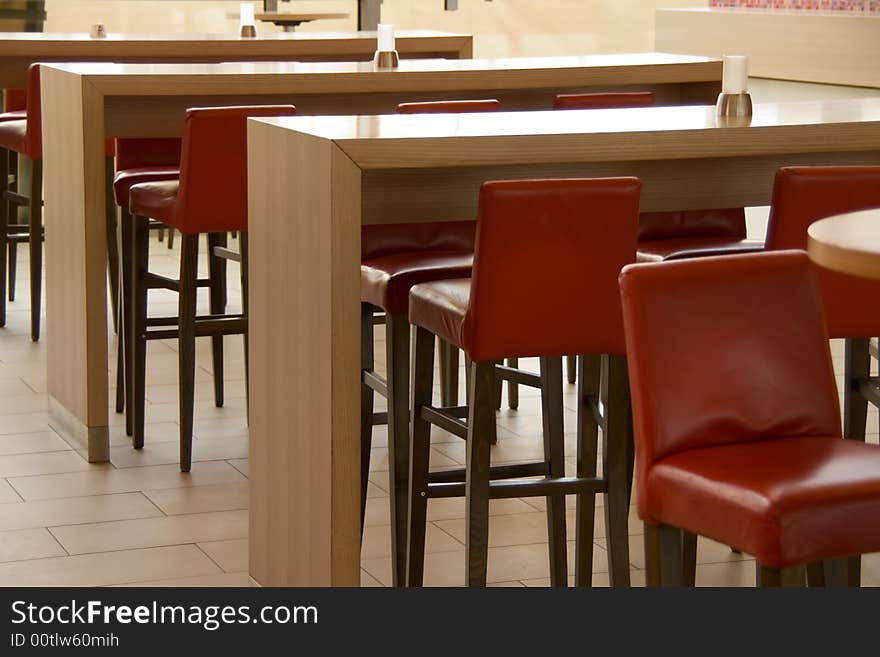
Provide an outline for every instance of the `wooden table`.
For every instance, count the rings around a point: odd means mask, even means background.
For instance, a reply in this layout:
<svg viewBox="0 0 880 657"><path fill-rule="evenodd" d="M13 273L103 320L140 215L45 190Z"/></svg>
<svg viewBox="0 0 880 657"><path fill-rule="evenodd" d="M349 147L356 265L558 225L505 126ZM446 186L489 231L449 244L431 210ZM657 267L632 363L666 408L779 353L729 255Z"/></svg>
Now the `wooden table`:
<svg viewBox="0 0 880 657"><path fill-rule="evenodd" d="M200 105L294 102L301 114L391 113L401 101L493 96L513 108L550 108L555 93L600 88L644 88L654 90L661 103L713 102L720 86L721 62L704 57L651 54L492 60L406 60L394 71L375 71L370 63L273 63L176 65L110 64L53 65L45 67L42 78L43 98L46 251L49 407L52 425L71 443L86 450L90 461L103 461L109 458L107 394L107 335L103 176L103 136L152 137L180 134L185 108Z"/></svg>
<svg viewBox="0 0 880 657"><path fill-rule="evenodd" d="M770 201L774 174L778 166L800 164L880 164L880 100L756 105L751 125L733 127L716 121L713 107L677 107L618 110L417 116L303 117L249 121L250 375L250 575L263 585L357 585L359 581L359 236L361 224L459 219L475 216L479 185L486 179L634 175L643 179L642 209L646 211L765 205Z"/></svg>
<svg viewBox="0 0 880 657"><path fill-rule="evenodd" d="M813 223L808 229L808 252L811 259L818 264L829 269L853 275L876 279L880 279L880 209L870 209L826 218Z"/></svg>
<svg viewBox="0 0 880 657"><path fill-rule="evenodd" d="M237 34L202 34L148 35L110 33L106 38L96 39L84 33L0 33L0 88L25 87L27 66L35 62L150 62L297 61L371 61L376 48L376 32L368 32L301 33L261 34L254 38L239 38ZM471 35L420 30L398 32L395 45L402 58L471 58L473 51L473 41Z"/></svg>

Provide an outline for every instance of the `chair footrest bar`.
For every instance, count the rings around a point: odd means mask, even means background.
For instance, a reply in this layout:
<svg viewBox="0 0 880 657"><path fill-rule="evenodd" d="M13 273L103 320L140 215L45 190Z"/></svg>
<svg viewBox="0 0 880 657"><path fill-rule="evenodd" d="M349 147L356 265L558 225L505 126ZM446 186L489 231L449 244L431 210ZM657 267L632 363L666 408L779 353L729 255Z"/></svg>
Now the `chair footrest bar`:
<svg viewBox="0 0 880 657"><path fill-rule="evenodd" d="M376 426L379 425L387 425L388 421L388 416L387 412L377 412L372 415L372 425Z"/></svg>
<svg viewBox="0 0 880 657"><path fill-rule="evenodd" d="M523 481L491 481L489 487L489 499L505 499L523 497L535 497L577 494L595 494L605 492L606 484L603 479L566 477L553 479L546 478ZM437 483L428 485L427 495L428 499L451 497L464 497L466 484L462 483Z"/></svg>
<svg viewBox="0 0 880 657"><path fill-rule="evenodd" d="M588 407L594 421L598 426L603 427L605 426L605 418L602 414L598 397L590 396L587 400Z"/></svg>
<svg viewBox="0 0 880 657"><path fill-rule="evenodd" d="M388 396L386 380L371 371L362 371L362 382L366 386L387 399Z"/></svg>
<svg viewBox="0 0 880 657"><path fill-rule="evenodd" d="M544 462L532 462L518 464L494 466L490 468L490 479L512 479L525 477L546 476L549 472L549 465ZM429 483L460 483L465 481L466 471L462 468L435 471L429 472L428 479Z"/></svg>
<svg viewBox="0 0 880 657"><path fill-rule="evenodd" d="M216 257L234 261L241 262L241 255L239 252L223 247L217 246L213 248L213 255Z"/></svg>
<svg viewBox="0 0 880 657"><path fill-rule="evenodd" d="M870 377L859 382L859 388L860 392L869 402L875 406L880 406L880 377Z"/></svg>
<svg viewBox="0 0 880 657"><path fill-rule="evenodd" d="M456 417L448 414L443 410L428 406L422 406L420 415L422 419L447 431L463 439L467 439L468 428L466 424Z"/></svg>
<svg viewBox="0 0 880 657"><path fill-rule="evenodd" d="M518 384L536 388L541 388L541 379L539 375L522 370L500 365L496 365L496 376L503 380Z"/></svg>

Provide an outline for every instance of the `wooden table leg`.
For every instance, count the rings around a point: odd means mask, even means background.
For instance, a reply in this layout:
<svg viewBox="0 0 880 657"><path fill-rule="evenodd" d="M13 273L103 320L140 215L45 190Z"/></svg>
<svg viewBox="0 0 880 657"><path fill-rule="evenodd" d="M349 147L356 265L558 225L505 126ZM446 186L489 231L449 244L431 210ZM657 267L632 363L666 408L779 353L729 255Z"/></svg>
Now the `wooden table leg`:
<svg viewBox="0 0 880 657"><path fill-rule="evenodd" d="M49 412L51 426L93 462L109 461L108 397L106 243L104 172L104 100L102 95L76 75L48 68L42 68L42 107L45 194L47 337Z"/></svg>
<svg viewBox="0 0 880 657"><path fill-rule="evenodd" d="M360 579L360 444L359 433L360 411L359 376L361 170L332 142L291 132L284 133L252 120L249 124L250 427L249 476L251 482L249 556L249 575L262 586L358 586Z"/></svg>

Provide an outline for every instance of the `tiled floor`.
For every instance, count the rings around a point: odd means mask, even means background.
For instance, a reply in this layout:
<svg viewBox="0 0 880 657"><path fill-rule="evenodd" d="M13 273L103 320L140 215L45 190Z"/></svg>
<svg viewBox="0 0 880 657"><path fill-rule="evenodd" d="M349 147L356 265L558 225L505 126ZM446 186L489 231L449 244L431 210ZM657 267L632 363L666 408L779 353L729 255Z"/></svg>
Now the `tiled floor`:
<svg viewBox="0 0 880 657"><path fill-rule="evenodd" d="M9 305L7 328L0 330L0 585L247 585L247 448L241 340L229 337L226 348L226 406L214 407L209 344L202 339L198 351L197 398L193 470L182 475L177 468L177 363L174 342L156 342L149 344L146 448L133 451L122 427L122 416L111 413L112 464L90 465L47 426L45 368L47 334L38 345L29 341L26 249L20 248L17 301ZM493 501L491 507L489 579L493 585L538 586L548 585L546 529L543 499ZM457 499L437 499L428 504L426 583L430 585L461 585L464 575L464 501ZM361 579L368 586L388 585L390 577L385 427L375 429ZM496 463L540 457L540 402L534 391L522 389L519 410L499 413L499 441L492 454ZM754 584L754 561L706 539L699 544L697 582L701 585L736 586ZM463 445L458 439L439 431L434 435L433 466L459 466L464 460ZM644 585L642 529L634 510L630 517L632 578L635 585ZM608 585L603 516L598 512L594 548L594 585ZM168 251L153 240L153 268L173 273L177 265L177 251ZM865 558L863 583L880 585L880 554ZM171 293L154 292L152 312L175 312L177 302ZM574 386L566 387L566 427L574 428ZM229 268L231 304L238 304L237 270ZM872 408L869 417L870 441L877 443L878 416ZM841 368L841 344L833 344L835 367ZM567 454L574 454L574 434L567 434Z"/></svg>

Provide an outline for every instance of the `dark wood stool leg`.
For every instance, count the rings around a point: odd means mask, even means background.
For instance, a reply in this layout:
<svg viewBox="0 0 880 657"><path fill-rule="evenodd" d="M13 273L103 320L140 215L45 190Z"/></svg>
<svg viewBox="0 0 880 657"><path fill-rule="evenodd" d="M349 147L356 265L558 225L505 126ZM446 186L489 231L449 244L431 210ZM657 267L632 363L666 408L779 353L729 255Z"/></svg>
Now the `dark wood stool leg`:
<svg viewBox="0 0 880 657"><path fill-rule="evenodd" d="M10 157L8 149L0 149L0 298L0 326L6 326L6 294L7 256L12 247L9 238L10 204L7 200L6 195L9 190L9 161ZM10 296L12 296L13 287L10 283Z"/></svg>
<svg viewBox="0 0 880 657"><path fill-rule="evenodd" d="M562 382L562 357L542 357L540 364L544 457L549 466L549 478L561 478L565 476ZM568 585L567 570L565 495L555 495L546 497L549 547L551 586L564 587Z"/></svg>
<svg viewBox="0 0 880 657"><path fill-rule="evenodd" d="M128 406L132 414L133 445L136 450L144 446L146 338L147 297L148 293L144 277L148 270L149 248L149 219L138 215L132 215L131 284L132 291L131 302L131 329L128 333L131 350L131 366L128 377L131 402Z"/></svg>
<svg viewBox="0 0 880 657"><path fill-rule="evenodd" d="M126 435L133 436L133 380L132 376L134 348L132 328L133 316L133 293L132 288L133 256L135 245L133 233L133 220L126 207L122 207L120 214L121 289L122 305L122 317L120 337L122 346L124 367L124 402Z"/></svg>
<svg viewBox="0 0 880 657"><path fill-rule="evenodd" d="M181 241L181 250L179 292L179 410L180 436L180 468L182 472L189 472L191 468L194 395L195 357L195 332L196 298L198 271L198 235L183 235Z"/></svg>
<svg viewBox="0 0 880 657"><path fill-rule="evenodd" d="M393 586L402 586L405 581L406 521L408 516L409 476L409 325L406 315L386 315L386 373L388 418L389 481L391 513Z"/></svg>
<svg viewBox="0 0 880 657"><path fill-rule="evenodd" d="M829 559L808 564L806 568L808 587L858 587L860 583L860 573L858 569L860 565L860 558L856 557Z"/></svg>
<svg viewBox="0 0 880 657"><path fill-rule="evenodd" d="M519 397L518 384L509 380L507 383L508 395L508 407L513 410L518 409ZM513 368L518 368L518 358L507 358L507 366Z"/></svg>
<svg viewBox="0 0 880 657"><path fill-rule="evenodd" d="M170 250L173 249L175 233L175 229L169 227L168 232L167 248Z"/></svg>
<svg viewBox="0 0 880 657"><path fill-rule="evenodd" d="M495 424L495 404L497 385L495 363L490 361L473 362L472 368L468 425L466 468L466 514L467 518L466 555L468 585L484 587L487 581L489 498L490 468L490 448L491 426Z"/></svg>
<svg viewBox="0 0 880 657"><path fill-rule="evenodd" d="M577 356L566 356L566 360L567 378L568 383L573 384L576 382L577 364Z"/></svg>
<svg viewBox="0 0 880 657"><path fill-rule="evenodd" d="M629 455L632 449L632 417L626 361L625 357L614 355L602 356L607 365L603 368L607 373L602 384L607 402L605 429L603 433L603 472L608 484L604 499L610 582L612 586L630 586L628 537L629 491L631 487L631 475L629 463Z"/></svg>
<svg viewBox="0 0 880 657"><path fill-rule="evenodd" d="M495 406L496 410L500 410L502 406L502 402L503 392L502 394L503 381L496 374L495 389ZM496 362L496 365L503 365L504 361L502 360Z"/></svg>
<svg viewBox="0 0 880 657"><path fill-rule="evenodd" d="M10 241L8 251L9 264L8 266L9 274L8 283L9 289L8 293L10 302L14 302L16 293L17 262L18 248L18 244ZM9 167L6 173L11 173L16 182L10 188L14 191L18 191L18 154L13 151L8 151L9 159L8 157ZM20 224L19 219L18 204L11 204L7 201L3 201L6 203L7 219L7 223ZM3 309L5 322L5 303Z"/></svg>
<svg viewBox="0 0 880 657"><path fill-rule="evenodd" d="M14 302L16 289L17 266L18 244L14 242L9 242L8 247L8 298L10 302ZM17 213L17 208L12 208L13 211Z"/></svg>
<svg viewBox="0 0 880 657"><path fill-rule="evenodd" d="M249 276L248 233L245 229L239 232L240 277L242 304L242 313L246 319L249 315ZM243 336L244 348L245 383L246 389L246 406L249 419L249 330L246 330Z"/></svg>
<svg viewBox="0 0 880 657"><path fill-rule="evenodd" d="M660 539L661 533L659 525L644 523L644 546L646 569L646 586L651 587L660 587L662 582L661 563L661 546Z"/></svg>
<svg viewBox="0 0 880 657"><path fill-rule="evenodd" d="M600 380L600 356L584 355L577 359L578 363L577 381L578 385L577 469L577 477L589 478L597 476L598 444L598 425L591 409L591 402L598 403ZM592 586L592 579L594 527L595 521L595 494L581 494L576 496L576 531L575 586Z"/></svg>
<svg viewBox="0 0 880 657"><path fill-rule="evenodd" d="M361 435L361 536L363 532L365 520L366 500L369 477L369 470L372 442L372 433L373 425L372 420L374 404L374 391L364 383L362 377L361 384L361 423L360 427ZM374 372L374 341L373 318L373 306L368 303L361 303L361 373Z"/></svg>
<svg viewBox="0 0 880 657"><path fill-rule="evenodd" d="M31 160L32 165L29 200L29 236L31 311L31 335L32 341L38 342L40 335L42 276L43 243L42 234L42 182L43 174L42 160Z"/></svg>
<svg viewBox="0 0 880 657"><path fill-rule="evenodd" d="M209 294L209 307L211 315L221 315L225 313L226 307L226 259L214 255L214 247L225 247L227 242L226 232L212 233L207 234L208 248ZM223 335L218 335L211 336L212 344L212 363L214 387L215 407L222 407L224 403L224 372Z"/></svg>
<svg viewBox="0 0 880 657"><path fill-rule="evenodd" d="M866 431L867 412L868 402L860 390L860 384L868 378L870 370L870 340L866 338L853 339L848 337L845 341L844 383L844 406L843 431L846 438L864 442Z"/></svg>
<svg viewBox="0 0 880 657"><path fill-rule="evenodd" d="M696 555L697 547L697 535L682 529L682 562L683 586L694 587L695 583Z"/></svg>
<svg viewBox="0 0 880 657"><path fill-rule="evenodd" d="M805 577L806 571L804 567L783 568L783 569L768 567L756 561L756 582L758 587L803 587L805 584Z"/></svg>
<svg viewBox="0 0 880 657"><path fill-rule="evenodd" d="M646 561L646 573L647 587L676 587L686 585L686 576L682 569L684 559L683 550L683 531L670 526L645 523L645 532L644 537Z"/></svg>
<svg viewBox="0 0 880 657"><path fill-rule="evenodd" d="M106 238L108 262L108 275L112 315L114 331L119 332L118 312L119 298L119 254L117 246L117 209L113 187L115 169L113 157L105 157L105 193L106 229Z"/></svg>
<svg viewBox="0 0 880 657"><path fill-rule="evenodd" d="M410 474L409 513L407 525L407 574L406 585L413 587L422 586L424 569L429 458L431 425L421 417L421 408L431 404L433 388L433 365L435 336L429 331L416 326L411 373L410 428Z"/></svg>
<svg viewBox="0 0 880 657"><path fill-rule="evenodd" d="M459 361L459 349L443 340L438 340L441 395L441 406L446 407L453 407L458 405Z"/></svg>
<svg viewBox="0 0 880 657"><path fill-rule="evenodd" d="M124 331L121 321L117 335L117 346L116 379L115 402L115 413L122 413L125 409L125 359L124 355L125 351L124 346Z"/></svg>

